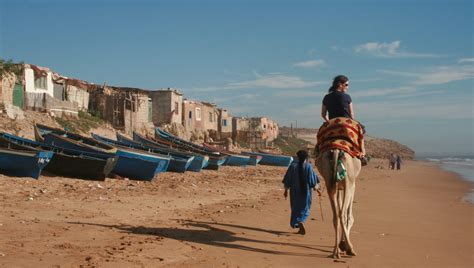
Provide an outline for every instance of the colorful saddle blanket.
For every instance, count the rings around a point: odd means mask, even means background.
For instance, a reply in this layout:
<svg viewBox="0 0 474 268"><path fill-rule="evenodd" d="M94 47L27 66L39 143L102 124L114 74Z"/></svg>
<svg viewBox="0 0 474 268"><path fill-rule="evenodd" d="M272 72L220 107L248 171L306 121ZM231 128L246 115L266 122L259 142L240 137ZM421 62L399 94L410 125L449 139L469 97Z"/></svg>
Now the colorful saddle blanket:
<svg viewBox="0 0 474 268"><path fill-rule="evenodd" d="M345 151L353 157L359 157L362 153L363 136L364 132L362 126L356 121L349 118L340 117L332 119L328 122L325 123L319 128L317 136L317 147L320 154L331 149L339 149Z"/></svg>

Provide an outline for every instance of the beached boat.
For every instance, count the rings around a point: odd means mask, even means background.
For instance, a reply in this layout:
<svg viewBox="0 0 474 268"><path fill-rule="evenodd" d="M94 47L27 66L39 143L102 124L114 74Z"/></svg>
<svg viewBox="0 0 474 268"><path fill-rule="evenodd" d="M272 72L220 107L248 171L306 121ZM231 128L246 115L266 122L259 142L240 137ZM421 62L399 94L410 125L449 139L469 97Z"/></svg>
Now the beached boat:
<svg viewBox="0 0 474 268"><path fill-rule="evenodd" d="M147 138L139 134L134 132L133 135L133 142L137 142L147 147L154 148L160 148L168 150L174 153L179 153L187 155L193 155L194 159L188 168L189 171L200 172L203 168L207 166L209 161L209 156L200 154L197 154L192 152L179 150L176 148L169 147L169 146ZM130 140L123 136L117 133L117 139L126 142L130 142Z"/></svg>
<svg viewBox="0 0 474 268"><path fill-rule="evenodd" d="M248 156L238 155L234 154L230 154L226 156L228 157L227 158L223 165L235 166L239 166L244 167L248 165L250 161L250 157Z"/></svg>
<svg viewBox="0 0 474 268"><path fill-rule="evenodd" d="M209 158L208 164L204 166L204 169L218 170L221 165L225 163L227 156L224 156L217 152L210 152L206 150L199 149L194 146L190 146L186 144L182 143L178 141L173 141L169 139L158 136L155 136L154 142L155 141L164 145L169 144L170 144L171 148L179 149L180 150L187 151L199 154L208 156Z"/></svg>
<svg viewBox="0 0 474 268"><path fill-rule="evenodd" d="M219 153L212 150L209 150L205 147L183 139L170 133L163 130L162 131L159 127L155 128L155 137L168 142L172 144L175 144L188 149L191 150L196 150L202 153L214 154L218 157Z"/></svg>
<svg viewBox="0 0 474 268"><path fill-rule="evenodd" d="M120 176L136 180L142 180L151 181L158 173L165 172L169 165L170 157L166 156L151 155L139 150L117 148L111 145L77 134L71 133L58 129L36 124L35 129L35 135L44 140L45 142L59 147L100 154L107 154L117 156L117 162L112 172Z"/></svg>
<svg viewBox="0 0 474 268"><path fill-rule="evenodd" d="M194 152L200 154L209 156L209 161L208 165L203 168L207 169L218 170L221 165L225 163L227 156L223 155L218 152L214 152L209 150L204 147L182 139L160 129L156 127L155 132L155 140L163 144L168 144L172 147L179 148L180 150L184 150Z"/></svg>
<svg viewBox="0 0 474 268"><path fill-rule="evenodd" d="M110 173L113 169L116 163L116 157L108 157L106 158L101 155L87 154L83 152L79 151L56 147L43 143L16 136L16 135L5 133L0 133L0 147L29 151L52 151L54 154L47 166L43 170L44 172L65 177L77 178L91 180L104 180Z"/></svg>
<svg viewBox="0 0 474 268"><path fill-rule="evenodd" d="M255 166L262 160L263 156L259 155L251 155L249 161L249 165Z"/></svg>
<svg viewBox="0 0 474 268"><path fill-rule="evenodd" d="M243 155L255 155L262 156L262 158L259 163L260 164L264 165L283 166L289 166L293 160L294 159L290 156L280 155L263 153L257 152L242 152Z"/></svg>
<svg viewBox="0 0 474 268"><path fill-rule="evenodd" d="M146 152L150 154L165 155L170 156L170 163L167 171L178 172L182 173L185 172L193 160L195 156L183 157L180 156L171 154L171 153L164 150L160 150L147 147L143 146L144 145L136 144L126 143L111 139L92 133L91 136L95 139L102 142L112 145L116 147L129 148L139 150Z"/></svg>
<svg viewBox="0 0 474 268"><path fill-rule="evenodd" d="M28 151L16 150L5 148L0 148L0 173L10 176L23 177L30 177L38 179L41 173L45 166L47 166L54 153L50 151Z"/></svg>
<svg viewBox="0 0 474 268"><path fill-rule="evenodd" d="M205 143L204 142L203 147L210 151L217 152L218 152L223 155L227 156L226 160L223 165L234 166L239 166L244 167L250 164L251 160L252 157L255 157L253 156L247 156L232 152L223 150L220 150L214 146Z"/></svg>

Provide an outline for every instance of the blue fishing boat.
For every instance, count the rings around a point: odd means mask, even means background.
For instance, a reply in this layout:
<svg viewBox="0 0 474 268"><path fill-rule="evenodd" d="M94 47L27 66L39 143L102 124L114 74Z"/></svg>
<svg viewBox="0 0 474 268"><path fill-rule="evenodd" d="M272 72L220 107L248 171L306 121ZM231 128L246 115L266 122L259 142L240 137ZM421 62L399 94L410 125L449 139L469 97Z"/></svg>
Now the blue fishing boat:
<svg viewBox="0 0 474 268"><path fill-rule="evenodd" d="M208 156L209 158L208 163L202 168L213 170L218 170L221 165L224 164L227 157L217 152L211 152L207 150L198 149L196 146L190 146L187 144L174 140L158 136L156 136L155 141L162 144L168 144L170 147L181 150L195 153Z"/></svg>
<svg viewBox="0 0 474 268"><path fill-rule="evenodd" d="M167 145L161 144L149 139L142 136L134 132L133 135L133 140L128 139L117 132L117 139L124 142L136 142L143 145L147 147L160 149L159 148L168 150L171 152L178 153L195 156L193 160L188 168L189 171L200 172L203 168L207 166L209 161L209 156L204 155L195 153L182 151L175 148L168 147Z"/></svg>
<svg viewBox="0 0 474 268"><path fill-rule="evenodd" d="M118 156L117 162L112 172L122 177L125 177L136 180L142 180L151 181L158 173L165 172L169 165L170 157L166 156L151 155L138 150L117 148L111 145L77 134L53 128L38 124L35 124L35 135L40 136L45 142L59 147L100 154L106 154Z"/></svg>
<svg viewBox="0 0 474 268"><path fill-rule="evenodd" d="M206 169L218 170L221 165L226 161L227 156L223 155L218 152L216 152L209 150L204 147L182 139L160 129L156 127L155 132L155 140L163 144L167 144L170 146L184 150L194 152L200 154L209 156L209 161L208 165L203 168Z"/></svg>
<svg viewBox="0 0 474 268"><path fill-rule="evenodd" d="M263 157L260 155L251 155L249 161L249 165L256 166L261 161Z"/></svg>
<svg viewBox="0 0 474 268"><path fill-rule="evenodd" d="M246 167L249 163L250 165L250 160L251 156L247 156L236 153L230 152L231 151L220 150L214 146L205 143L204 142L203 147L210 151L217 152L227 157L223 165L233 166L237 166Z"/></svg>
<svg viewBox="0 0 474 268"><path fill-rule="evenodd" d="M88 154L79 151L56 147L17 136L12 134L4 133L0 133L0 147L18 150L33 151L52 151L54 154L47 166L42 170L46 173L66 177L76 178L90 180L104 180L113 169L116 163L115 157L103 157L102 155Z"/></svg>
<svg viewBox="0 0 474 268"><path fill-rule="evenodd" d="M168 132L164 131L157 127L156 129L155 127L155 138L159 138L160 139L165 140L173 144L176 144L182 147L187 148L190 150L196 150L202 153L213 154L216 156L220 156L220 153L212 150L210 150L205 147L183 139L176 136Z"/></svg>
<svg viewBox="0 0 474 268"><path fill-rule="evenodd" d="M224 165L235 166L239 166L244 167L248 165L250 160L250 157L241 155L229 154L231 155L227 155L227 158L225 162L224 161Z"/></svg>
<svg viewBox="0 0 474 268"><path fill-rule="evenodd" d="M289 166L293 159L291 156L279 155L263 153L249 152L242 152L242 154L251 156L254 155L258 156L262 156L262 160L258 163L264 165L281 166Z"/></svg>
<svg viewBox="0 0 474 268"><path fill-rule="evenodd" d="M92 133L91 136L95 139L102 142L115 146L115 147L128 148L139 150L146 152L149 154L155 154L163 156L164 155L170 156L170 163L167 171L170 171L182 173L186 171L193 160L194 156L183 157L175 154L174 155L169 152L166 152L165 150L149 148L139 144L126 143L116 140L111 139Z"/></svg>
<svg viewBox="0 0 474 268"><path fill-rule="evenodd" d="M207 166L203 169L218 170L220 166L222 166L225 162L227 158L227 156L223 156L221 157L211 157L209 158L209 162Z"/></svg>
<svg viewBox="0 0 474 268"><path fill-rule="evenodd" d="M4 148L0 148L0 173L10 176L23 177L30 177L38 179L44 167L48 164L54 153L50 151L26 151L16 150Z"/></svg>

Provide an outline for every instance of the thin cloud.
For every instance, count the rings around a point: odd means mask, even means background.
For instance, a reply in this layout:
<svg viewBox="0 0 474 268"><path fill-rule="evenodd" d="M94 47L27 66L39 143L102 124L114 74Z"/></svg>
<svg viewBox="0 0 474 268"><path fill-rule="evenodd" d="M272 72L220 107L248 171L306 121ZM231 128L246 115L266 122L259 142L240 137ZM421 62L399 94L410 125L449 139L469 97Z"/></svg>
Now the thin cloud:
<svg viewBox="0 0 474 268"><path fill-rule="evenodd" d="M275 73L276 74L260 75L254 80L240 82L234 83L230 83L228 86L232 88L292 88L302 88L314 86L319 84L322 82L309 81L305 81L301 78L296 76L291 76Z"/></svg>
<svg viewBox="0 0 474 268"><path fill-rule="evenodd" d="M303 106L297 108L297 109L291 108L293 109L288 109L286 113L289 114L293 115L296 119L296 117L301 118L308 117L308 115L319 117L321 109L322 104L311 104Z"/></svg>
<svg viewBox="0 0 474 268"><path fill-rule="evenodd" d="M237 100L245 99L246 100L257 100L260 96L256 94L252 94L248 93L247 94L243 94L235 95L224 97L215 97L211 98L211 102L217 103L221 103L234 102Z"/></svg>
<svg viewBox="0 0 474 268"><path fill-rule="evenodd" d="M388 74L400 76L409 77L417 77L421 75L418 73L408 72L402 71L398 71L390 70L380 69L382 70L377 70L377 72Z"/></svg>
<svg viewBox="0 0 474 268"><path fill-rule="evenodd" d="M458 63L472 63L474 62L474 58L463 58L459 60L458 59Z"/></svg>
<svg viewBox="0 0 474 268"><path fill-rule="evenodd" d="M423 74L419 76L417 80L413 83L416 85L432 85L449 83L449 82L465 80L474 78L474 68L470 67L461 67L449 66L447 67L440 67Z"/></svg>
<svg viewBox="0 0 474 268"><path fill-rule="evenodd" d="M474 78L474 67L470 66L441 66L423 70L422 72L407 72L387 70L378 70L378 72L394 75L414 78L414 81L410 84L417 85L432 85L445 84L450 82L466 80Z"/></svg>
<svg viewBox="0 0 474 268"><path fill-rule="evenodd" d="M439 55L423 53L415 53L403 51L399 51L401 42L402 41L397 41L399 40L389 43L370 42L363 44L359 45L355 47L354 51L359 54L368 54L376 57L385 58L430 58L439 57Z"/></svg>
<svg viewBox="0 0 474 268"><path fill-rule="evenodd" d="M425 95L432 96L441 94L445 94L446 92L442 90L437 90L433 91L421 91L423 92L418 91L411 93L392 95L387 97L386 99L393 99L391 100L397 99L410 98L422 96L427 96Z"/></svg>
<svg viewBox="0 0 474 268"><path fill-rule="evenodd" d="M405 101L401 102L388 101L382 102L371 102L359 103L355 108L356 118L360 118L364 120L373 119L421 119L419 118L440 120L445 119L458 119L473 118L472 110L470 101L466 100L465 103L460 103L459 100L448 103L448 102L439 99L435 101L422 103L424 109L420 109L420 104L419 100L409 102Z"/></svg>
<svg viewBox="0 0 474 268"><path fill-rule="evenodd" d="M296 67L307 68L311 68L316 67L325 66L326 64L324 60L311 60L307 61L299 62L292 65Z"/></svg>
<svg viewBox="0 0 474 268"><path fill-rule="evenodd" d="M403 86L405 87L385 88L371 89L363 91L360 91L351 93L352 96L357 97L374 97L391 95L395 95L404 94L404 95L414 93L416 92L416 88L408 86Z"/></svg>
<svg viewBox="0 0 474 268"><path fill-rule="evenodd" d="M209 87L195 88L192 90L201 91L210 91L227 90L248 89L263 88L286 89L305 88L314 86L322 84L327 82L313 81L306 81L300 77L296 76L285 75L280 73L274 73L262 75L255 73L256 78L252 80L245 81L239 82L228 83L222 86L215 86Z"/></svg>
<svg viewBox="0 0 474 268"><path fill-rule="evenodd" d="M289 90L287 91L279 92L274 94L275 97L295 98L310 97L320 97L327 93L326 91L322 91L318 90L309 91L297 90L299 91L293 90Z"/></svg>

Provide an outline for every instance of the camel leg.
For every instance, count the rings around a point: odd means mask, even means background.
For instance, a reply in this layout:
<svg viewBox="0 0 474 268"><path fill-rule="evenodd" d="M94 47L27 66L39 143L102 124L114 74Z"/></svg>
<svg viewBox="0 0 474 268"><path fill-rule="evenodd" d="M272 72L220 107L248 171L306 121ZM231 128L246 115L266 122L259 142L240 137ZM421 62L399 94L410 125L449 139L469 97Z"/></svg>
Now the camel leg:
<svg viewBox="0 0 474 268"><path fill-rule="evenodd" d="M351 229L354 223L354 218L352 208L353 208L354 192L351 197L351 200L349 201L349 205L347 213L348 215L348 233L350 234Z"/></svg>
<svg viewBox="0 0 474 268"><path fill-rule="evenodd" d="M334 190L330 191L328 187L328 197L329 197L332 210L333 214L333 222L335 233L335 245L331 257L335 259L339 259L340 257L340 250L338 246L338 244L340 240L340 231L339 233L340 228L340 224L339 217L340 217L339 210L337 203L337 190Z"/></svg>
<svg viewBox="0 0 474 268"><path fill-rule="evenodd" d="M353 188L346 184L343 201L341 215L341 219L340 217L342 228L343 236L345 239L345 249L347 254L353 256L357 255L356 254L353 248L353 246L350 239L350 231L349 231L352 226L353 219L352 214L350 211L351 205L352 207L353 193Z"/></svg>
<svg viewBox="0 0 474 268"><path fill-rule="evenodd" d="M347 230L347 237L348 245L350 245L350 246L346 252L347 254L351 256L355 256L357 255L354 249L354 247L350 241L350 232L354 222L354 218L352 209L353 207L354 192L352 192L351 198L349 201L349 206L347 212L348 219Z"/></svg>
<svg viewBox="0 0 474 268"><path fill-rule="evenodd" d="M347 239L344 234L344 232L342 232L342 236L339 242L339 247L340 251L344 253L345 252L348 250ZM339 215L341 215L339 219L341 222L341 226L345 226L345 221L343 221L342 216L342 215L344 212L342 209L343 201L344 203L343 199L345 198L345 192L344 195L340 194L338 195L339 197L338 201L340 205L339 206ZM344 183L344 187L346 187L345 185ZM343 190L339 190L337 191L341 191Z"/></svg>

